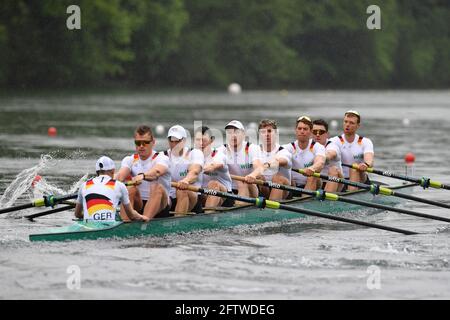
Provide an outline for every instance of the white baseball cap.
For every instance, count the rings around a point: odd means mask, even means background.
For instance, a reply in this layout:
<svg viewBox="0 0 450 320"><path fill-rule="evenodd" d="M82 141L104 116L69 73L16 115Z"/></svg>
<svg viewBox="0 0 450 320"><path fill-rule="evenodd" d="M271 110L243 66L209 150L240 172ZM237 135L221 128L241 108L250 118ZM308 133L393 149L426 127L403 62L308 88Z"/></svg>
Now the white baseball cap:
<svg viewBox="0 0 450 320"><path fill-rule="evenodd" d="M358 111L354 110L349 110L345 112L345 115L350 114L356 115L359 119L360 117L360 115Z"/></svg>
<svg viewBox="0 0 450 320"><path fill-rule="evenodd" d="M236 120L232 120L232 121L228 123L225 127L225 129L227 129L231 127L232 128L240 129L241 130L245 131L245 129L243 125L240 121Z"/></svg>
<svg viewBox="0 0 450 320"><path fill-rule="evenodd" d="M182 126L178 125L174 125L169 129L167 137L169 137L167 138L173 137L179 140L184 139L182 138L187 138L187 135L185 130Z"/></svg>
<svg viewBox="0 0 450 320"><path fill-rule="evenodd" d="M96 163L96 171L100 171L101 170L106 171L113 170L115 169L115 165L114 161L110 158L106 156L103 156L99 158Z"/></svg>

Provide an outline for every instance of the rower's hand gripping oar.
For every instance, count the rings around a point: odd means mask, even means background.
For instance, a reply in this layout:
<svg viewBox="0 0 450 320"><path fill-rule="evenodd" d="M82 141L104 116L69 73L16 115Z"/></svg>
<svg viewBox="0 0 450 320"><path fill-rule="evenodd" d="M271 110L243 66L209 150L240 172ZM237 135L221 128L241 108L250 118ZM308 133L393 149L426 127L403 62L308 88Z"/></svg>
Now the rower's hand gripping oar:
<svg viewBox="0 0 450 320"><path fill-rule="evenodd" d="M370 184L370 185L352 181L336 177L324 175L319 173L314 173L313 176L319 178L329 181L339 183L346 185L353 186L358 188L367 190L371 193L375 195L381 194L381 195L397 197L422 203L424 203L448 209L450 209L450 205L443 203L414 196L396 191L390 189L386 187L375 184ZM292 171L302 174L304 174L304 169L296 169L292 168Z"/></svg>
<svg viewBox="0 0 450 320"><path fill-rule="evenodd" d="M375 208L414 216L447 222L450 223L450 219L442 217L431 215L413 211L375 203L354 199L343 197L333 193L327 192L321 189L316 191L306 190L306 189L260 180L256 180L256 184L267 187L289 191L298 192L309 195L316 199L320 201L326 200L333 201L337 201ZM232 179L240 181L245 182L245 178L240 176L231 175Z"/></svg>
<svg viewBox="0 0 450 320"><path fill-rule="evenodd" d="M388 231L400 233L408 235L418 234L418 233L406 230L370 223L362 221L345 218L344 217L328 215L321 212L287 205L274 201L265 199L264 197L253 198L241 196L216 190L206 189L190 185L186 188L191 191L209 195L234 199L238 201L246 202L252 204L261 209L267 208L276 209L282 209L288 211L300 213L306 215L314 216L337 221L355 224L358 225L375 228ZM177 188L178 184L172 181L171 186Z"/></svg>
<svg viewBox="0 0 450 320"><path fill-rule="evenodd" d="M77 198L78 194L76 193L64 196L55 196L51 195L42 197L44 198L37 199L27 204L1 209L0 210L0 214L16 211L29 208L36 207L52 207L58 203L59 202L66 200L73 199Z"/></svg>
<svg viewBox="0 0 450 320"><path fill-rule="evenodd" d="M424 177L420 178L413 177L402 175L388 171L384 171L375 169L369 166L365 171L376 174L384 176L398 179L411 182L417 183L425 189L429 187L439 189L443 189L450 190L450 186L437 181L434 181L429 178ZM342 164L343 166L354 169L359 170L358 164L349 165L351 164Z"/></svg>

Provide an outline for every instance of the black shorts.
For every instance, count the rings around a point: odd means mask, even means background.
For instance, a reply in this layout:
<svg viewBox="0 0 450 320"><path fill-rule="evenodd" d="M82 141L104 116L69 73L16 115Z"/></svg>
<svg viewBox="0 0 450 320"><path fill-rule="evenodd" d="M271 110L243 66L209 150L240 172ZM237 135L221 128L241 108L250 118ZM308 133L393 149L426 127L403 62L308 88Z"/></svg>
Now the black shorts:
<svg viewBox="0 0 450 320"><path fill-rule="evenodd" d="M192 212L197 213L195 214L203 213L202 200L200 193L197 198L197 201L193 209L192 208ZM177 198L172 198L171 196L171 202L170 211L175 211L175 209L177 202Z"/></svg>
<svg viewBox="0 0 450 320"><path fill-rule="evenodd" d="M163 218L170 217L170 207L168 204L164 209L159 212L154 218ZM147 202L147 200L143 200L143 205L141 210L137 212L140 212L138 213L143 214L143 211L145 206Z"/></svg>
<svg viewBox="0 0 450 320"><path fill-rule="evenodd" d="M235 204L235 199L231 198L225 198L225 199L221 206L224 207L233 207ZM228 191L228 193L233 193L230 191Z"/></svg>

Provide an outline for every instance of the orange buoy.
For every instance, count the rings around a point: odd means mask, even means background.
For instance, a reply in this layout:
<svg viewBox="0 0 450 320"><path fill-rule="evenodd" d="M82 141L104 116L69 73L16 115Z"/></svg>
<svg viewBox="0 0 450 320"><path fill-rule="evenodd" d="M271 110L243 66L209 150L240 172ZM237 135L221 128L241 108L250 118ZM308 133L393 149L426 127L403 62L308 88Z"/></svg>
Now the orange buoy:
<svg viewBox="0 0 450 320"><path fill-rule="evenodd" d="M48 130L48 136L51 137L55 137L57 134L57 129L54 127L49 127Z"/></svg>
<svg viewBox="0 0 450 320"><path fill-rule="evenodd" d="M408 164L412 164L415 160L415 155L412 153L410 152L406 154L404 158L405 162Z"/></svg>

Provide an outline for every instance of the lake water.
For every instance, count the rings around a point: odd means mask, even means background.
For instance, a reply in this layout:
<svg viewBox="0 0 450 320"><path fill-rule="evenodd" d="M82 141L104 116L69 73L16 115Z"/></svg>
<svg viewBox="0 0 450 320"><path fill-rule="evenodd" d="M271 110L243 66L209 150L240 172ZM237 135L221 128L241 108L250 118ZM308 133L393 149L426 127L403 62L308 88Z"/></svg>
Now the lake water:
<svg viewBox="0 0 450 320"><path fill-rule="evenodd" d="M423 233L415 236L407 236L315 218L300 219L282 223L273 223L222 230L172 236L59 243L30 243L27 237L31 233L39 233L49 227L69 225L73 214L67 211L40 218L33 223L20 217L46 209L30 209L0 216L0 298L21 299L341 299L450 299L450 229L447 223L388 212L372 214L358 213L353 218ZM357 109L362 115L361 134L371 138L375 146L377 167L405 173L404 155L411 151L416 155L415 176L428 176L445 183L450 183L450 169L448 165L450 136L450 91L254 91L236 95L215 92L137 91L130 92L74 93L19 95L0 96L0 207L26 203L40 192L70 193L74 191L85 176L93 173L96 159L103 154L109 155L119 165L122 158L134 150L132 135L137 124L163 125L166 131L172 124L181 124L192 131L196 121L221 130L231 119L239 119L251 129L263 118L273 118L279 122L281 143L294 141L294 120L302 114L337 122L337 126L330 129L332 134L340 133L343 114L347 109ZM435 215L450 216L449 210L407 201L401 207ZM426 198L449 203L450 191L416 188L414 194ZM37 190L28 186L37 173L44 179ZM70 277L74 269L80 272L80 287L74 287ZM157 135L157 150L167 149L164 135ZM52 126L58 129L58 137L47 137L47 129ZM387 183L394 180L372 176Z"/></svg>

